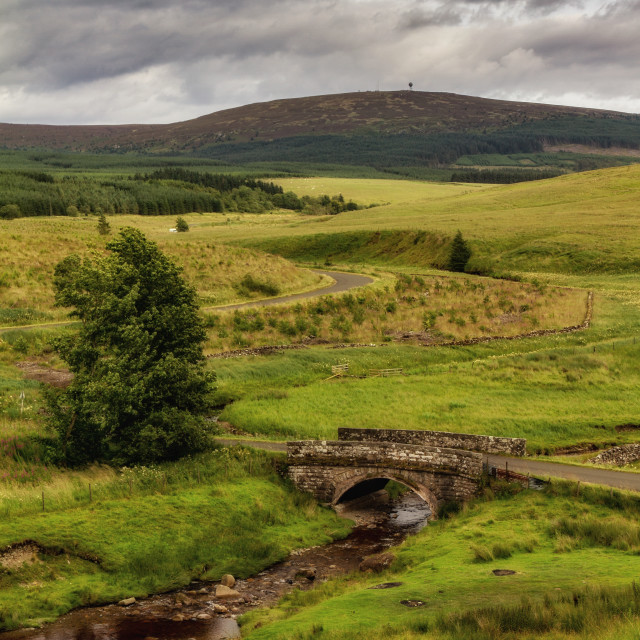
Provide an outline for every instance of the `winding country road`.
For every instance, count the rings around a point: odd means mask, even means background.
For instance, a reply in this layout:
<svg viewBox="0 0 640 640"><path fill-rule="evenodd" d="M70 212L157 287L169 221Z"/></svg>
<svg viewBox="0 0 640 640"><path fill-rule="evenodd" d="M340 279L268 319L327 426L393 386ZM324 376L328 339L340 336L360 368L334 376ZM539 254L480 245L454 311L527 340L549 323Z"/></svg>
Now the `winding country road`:
<svg viewBox="0 0 640 640"><path fill-rule="evenodd" d="M504 469L507 463L509 471L525 474L529 473L534 477L545 479L549 477L558 478L600 485L614 488L635 491L640 491L640 473L629 472L569 465L560 463L543 461L535 459L520 458L494 455L485 455L484 459L492 466ZM224 446L242 445L270 451L286 452L286 442L277 442L216 438L216 442Z"/></svg>
<svg viewBox="0 0 640 640"><path fill-rule="evenodd" d="M203 308L203 310L214 311L223 311L254 307L261 307L287 303L318 296L343 292L373 283L374 279L370 277L357 274L333 271L311 270L315 273L327 276L334 280L333 284L316 289L301 293L243 303ZM79 323L77 321L61 321L63 322L46 323L18 326L0 327L0 333L18 330L28 330L61 327Z"/></svg>
<svg viewBox="0 0 640 640"><path fill-rule="evenodd" d="M224 311L254 307L260 307L293 302L303 299L324 295L344 292L351 289L367 285L372 283L374 279L370 277L357 274L343 272L316 270L314 268L313 272L321 275L327 276L333 279L334 283L328 286L301 293L249 302L213 307L208 307L206 310Z"/></svg>

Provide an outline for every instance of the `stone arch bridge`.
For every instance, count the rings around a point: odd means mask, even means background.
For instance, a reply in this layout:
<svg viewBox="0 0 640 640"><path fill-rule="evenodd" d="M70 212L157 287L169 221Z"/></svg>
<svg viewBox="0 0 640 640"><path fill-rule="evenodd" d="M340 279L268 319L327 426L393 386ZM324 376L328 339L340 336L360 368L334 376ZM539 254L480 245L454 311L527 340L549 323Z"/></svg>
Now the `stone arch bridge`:
<svg viewBox="0 0 640 640"><path fill-rule="evenodd" d="M320 501L332 506L358 487L363 488L362 493L382 488L388 480L397 481L407 486L423 498L435 514L442 503L450 500L463 501L469 499L477 492L483 469L483 453L502 453L510 455L525 455L525 440L443 432L382 429L345 429L339 429L339 439L335 441L299 441L287 443L287 456L290 477L300 489L311 493Z"/></svg>

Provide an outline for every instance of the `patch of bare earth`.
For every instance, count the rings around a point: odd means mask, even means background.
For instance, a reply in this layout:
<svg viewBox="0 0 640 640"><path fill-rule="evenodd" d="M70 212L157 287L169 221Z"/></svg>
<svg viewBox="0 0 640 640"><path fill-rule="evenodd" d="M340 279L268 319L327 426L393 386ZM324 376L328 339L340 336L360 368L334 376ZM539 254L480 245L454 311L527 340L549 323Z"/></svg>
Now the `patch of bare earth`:
<svg viewBox="0 0 640 640"><path fill-rule="evenodd" d="M69 371L64 369L60 370L54 369L44 364L31 361L17 362L15 366L23 372L25 378L33 380L59 388L67 388L73 379L73 374Z"/></svg>
<svg viewBox="0 0 640 640"><path fill-rule="evenodd" d="M8 548L0 553L0 566L7 570L15 570L20 568L25 564L33 564L38 561L37 555L39 551L38 545L31 543L20 545L12 548Z"/></svg>

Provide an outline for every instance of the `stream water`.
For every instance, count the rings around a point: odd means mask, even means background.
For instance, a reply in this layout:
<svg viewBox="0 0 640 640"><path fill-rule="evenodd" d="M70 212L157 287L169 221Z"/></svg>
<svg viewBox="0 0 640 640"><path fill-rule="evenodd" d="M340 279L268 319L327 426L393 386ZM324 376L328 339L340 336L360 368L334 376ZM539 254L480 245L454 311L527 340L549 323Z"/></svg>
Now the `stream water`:
<svg viewBox="0 0 640 640"><path fill-rule="evenodd" d="M346 539L323 545L293 552L286 561L277 564L250 578L237 581L234 587L241 596L230 600L215 599L216 582L195 582L184 590L153 596L126 607L115 605L78 609L40 629L25 629L0 634L0 640L219 640L241 637L235 617L251 609L271 606L293 588L310 589L316 584L335 576L357 570L362 559L397 544L408 535L416 532L426 525L430 512L425 502L411 491L390 502L384 490L338 506L339 513L356 521L356 526Z"/></svg>

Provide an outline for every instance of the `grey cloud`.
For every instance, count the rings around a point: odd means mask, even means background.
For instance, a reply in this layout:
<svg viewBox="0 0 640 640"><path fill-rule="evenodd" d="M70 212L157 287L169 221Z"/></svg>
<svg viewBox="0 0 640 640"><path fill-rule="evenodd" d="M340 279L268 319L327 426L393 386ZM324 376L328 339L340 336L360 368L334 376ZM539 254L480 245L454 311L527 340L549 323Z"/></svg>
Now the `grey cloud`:
<svg viewBox="0 0 640 640"><path fill-rule="evenodd" d="M405 30L421 29L427 27L460 24L462 19L460 13L451 7L434 10L425 10L420 8L414 7L401 15L398 21L398 29Z"/></svg>
<svg viewBox="0 0 640 640"><path fill-rule="evenodd" d="M615 2L593 14L558 0L397 0L393 5L384 0L275 0L266 7L258 0L181 0L0 0L0 120L29 117L45 121L166 121L183 119L222 108L269 99L375 88L379 81L384 89L404 88L411 79L416 89L451 91L505 98L584 96L595 106L619 95L625 104L640 104L640 88L633 72L640 50L636 35L640 1ZM573 12L555 15L569 5Z"/></svg>

